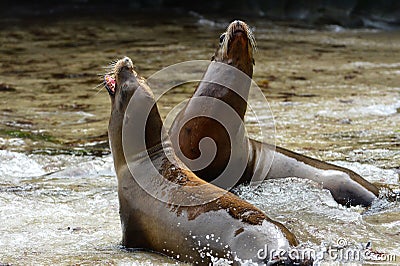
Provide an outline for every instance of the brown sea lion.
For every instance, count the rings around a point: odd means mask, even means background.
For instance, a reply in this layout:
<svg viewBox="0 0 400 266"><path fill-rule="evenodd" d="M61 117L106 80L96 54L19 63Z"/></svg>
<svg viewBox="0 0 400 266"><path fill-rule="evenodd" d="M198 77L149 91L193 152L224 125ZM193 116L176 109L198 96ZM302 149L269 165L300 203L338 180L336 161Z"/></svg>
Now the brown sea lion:
<svg viewBox="0 0 400 266"><path fill-rule="evenodd" d="M241 162L244 156L247 162L244 170L230 176L236 185L272 178L295 177L310 179L321 184L330 191L335 200L339 203L345 205L358 205L369 206L377 198L379 191L376 187L351 170L308 157L282 148L277 147L251 139L247 139L244 135L236 134L232 143L226 128L213 118L220 112L220 104L216 105L214 101L204 102L200 106L198 102L201 97L215 98L231 106L242 120L245 114L251 81L234 84L237 73L229 76L221 71L215 71L214 62L223 63L236 68L251 79L253 72L255 41L254 37L250 29L244 22L236 20L229 25L226 31L220 38L220 44L204 76L208 80L217 79L220 83L200 82L192 97L175 119L169 131L173 145L180 159L201 178L210 182L221 175L230 160ZM200 169L196 164L196 159L203 155L199 149L202 139L212 138L217 148L215 156L209 165ZM233 88L221 85L222 81L233 84ZM240 123L236 120L231 122L239 129ZM221 186L230 189L232 183L226 182L230 186ZM197 115L197 118L186 119ZM231 152L233 146L236 150ZM208 151L204 147L202 151ZM227 121L225 125L231 123Z"/></svg>
<svg viewBox="0 0 400 266"><path fill-rule="evenodd" d="M298 244L294 235L281 224L270 219L259 209L230 193L202 180L184 166L175 155L165 130L151 91L144 79L140 78L134 70L132 61L126 57L116 62L113 75L107 75L105 79L106 87L110 95L112 105L108 131L115 169L118 180L118 193L123 237L122 244L128 248L152 250L173 257L181 261L195 264L206 265L218 259L223 259L237 265L242 261L251 260L256 263L267 263L258 253L267 245L269 250L288 249ZM279 263L293 264L289 259L282 259ZM274 259L267 254L267 260Z"/></svg>

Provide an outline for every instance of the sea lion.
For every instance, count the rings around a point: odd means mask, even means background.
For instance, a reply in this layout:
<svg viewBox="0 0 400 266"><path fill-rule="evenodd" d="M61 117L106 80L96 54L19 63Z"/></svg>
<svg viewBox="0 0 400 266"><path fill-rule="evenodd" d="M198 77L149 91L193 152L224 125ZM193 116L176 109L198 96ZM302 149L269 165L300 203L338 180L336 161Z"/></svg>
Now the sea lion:
<svg viewBox="0 0 400 266"><path fill-rule="evenodd" d="M113 74L105 76L105 84L111 99L111 116L109 121L108 134L118 181L118 193L123 236L122 243L127 248L152 250L173 257L181 261L205 266L216 259L224 259L238 266L241 261L251 260L257 263L267 263L256 254L267 245L269 250L286 250L299 244L294 235L281 224L268 218L262 211L231 193L206 182L187 169L174 153L168 136L165 130L150 88L142 78L134 71L132 60L126 57L116 62ZM283 259L278 263L293 263L288 259ZM267 260L275 259L268 255Z"/></svg>
<svg viewBox="0 0 400 266"><path fill-rule="evenodd" d="M200 82L192 97L176 117L169 131L173 145L180 159L202 179L211 182L223 172L229 160L240 161L238 157L247 156L247 166L236 176L231 176L237 185L271 178L296 177L310 179L321 184L325 188L329 190L336 201L346 206L355 205L369 206L377 197L380 191L376 187L351 170L308 157L280 147L276 147L236 134L235 139L236 143L232 143L225 128L211 117L221 112L213 100L208 103L197 104L198 99L202 97L210 97L220 100L232 107L243 121L247 105L247 99L250 87L250 82L242 82L238 85L233 85L233 89L219 84L207 82ZM253 73L255 41L254 36L247 24L237 20L231 23L220 38L220 43L209 67L204 75L208 80L219 79L229 83L237 77L233 75L221 75L222 71L215 71L214 62L223 63L236 68L251 79ZM201 141L205 138L212 138L218 150L210 164L199 170L194 163L201 155L199 147ZM230 152L231 147L236 147L236 151ZM192 117L197 114L197 118L187 119L188 116Z"/></svg>

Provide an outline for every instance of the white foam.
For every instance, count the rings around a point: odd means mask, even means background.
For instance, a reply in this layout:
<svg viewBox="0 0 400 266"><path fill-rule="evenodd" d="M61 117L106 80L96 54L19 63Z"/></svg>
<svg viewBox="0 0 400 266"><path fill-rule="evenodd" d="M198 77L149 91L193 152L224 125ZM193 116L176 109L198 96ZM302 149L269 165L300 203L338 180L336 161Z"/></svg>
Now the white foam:
<svg viewBox="0 0 400 266"><path fill-rule="evenodd" d="M360 218L359 207L346 208L337 203L333 198L328 190L323 189L315 182L308 180L296 178L283 178L281 179L274 179L266 180L255 189L249 185L242 185L237 188L237 192L239 196L260 208L264 211L269 214L275 213L280 219L284 219L284 214L281 218L281 214L292 213L297 213L300 217L309 213L317 214L323 217L328 217L345 222L359 223Z"/></svg>
<svg viewBox="0 0 400 266"><path fill-rule="evenodd" d="M71 178L83 178L81 177L87 178L101 176L114 176L115 172L111 154L109 156L81 162L77 165L73 164L66 168L60 171L54 173L48 176L48 178L73 177Z"/></svg>
<svg viewBox="0 0 400 266"><path fill-rule="evenodd" d="M9 146L7 147L14 146L22 146L26 144L24 140L19 138L12 138L8 139L0 138L0 145L5 146Z"/></svg>
<svg viewBox="0 0 400 266"><path fill-rule="evenodd" d="M339 117L355 118L369 116L389 116L397 113L400 106L400 101L397 101L391 104L372 104L364 106L356 107L351 107L350 109L346 110L335 111L330 109L322 110L317 112L317 115L327 117L338 118Z"/></svg>
<svg viewBox="0 0 400 266"><path fill-rule="evenodd" d="M23 178L42 175L46 173L40 164L38 163L30 157L24 154L5 150L0 150L0 176L4 178L16 178L20 177Z"/></svg>
<svg viewBox="0 0 400 266"><path fill-rule="evenodd" d="M349 109L348 112L350 115L357 116L357 114L362 115L384 116L388 116L397 113L397 109L400 108L400 101L390 105L378 104L371 105L363 107L354 108L354 107Z"/></svg>
<svg viewBox="0 0 400 266"><path fill-rule="evenodd" d="M335 161L333 164L344 167L350 169L359 174L371 182L376 182L388 184L395 184L393 185L399 184L399 175L395 170L391 169L382 169L373 165L367 164L362 164L357 162Z"/></svg>
<svg viewBox="0 0 400 266"><path fill-rule="evenodd" d="M398 68L400 67L400 63L374 63L370 62L356 61L358 62L353 62L345 65L345 68L351 69L358 68L370 69L381 68Z"/></svg>

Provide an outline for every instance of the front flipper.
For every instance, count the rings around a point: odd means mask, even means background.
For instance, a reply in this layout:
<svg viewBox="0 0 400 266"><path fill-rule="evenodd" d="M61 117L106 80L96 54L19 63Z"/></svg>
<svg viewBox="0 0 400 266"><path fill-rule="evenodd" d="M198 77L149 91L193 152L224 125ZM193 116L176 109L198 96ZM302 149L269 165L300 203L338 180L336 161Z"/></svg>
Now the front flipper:
<svg viewBox="0 0 400 266"><path fill-rule="evenodd" d="M267 171L261 169L268 161L273 159L272 165L267 174L262 177L256 177L256 180L268 178L276 178L295 177L309 179L318 183L330 191L333 197L338 203L348 206L352 206L361 205L366 207L370 206L377 197L379 193L379 189L351 170L315 159L290 151L280 147L276 147L273 157L271 151L273 146L249 138L250 151L253 155L253 173L263 173Z"/></svg>

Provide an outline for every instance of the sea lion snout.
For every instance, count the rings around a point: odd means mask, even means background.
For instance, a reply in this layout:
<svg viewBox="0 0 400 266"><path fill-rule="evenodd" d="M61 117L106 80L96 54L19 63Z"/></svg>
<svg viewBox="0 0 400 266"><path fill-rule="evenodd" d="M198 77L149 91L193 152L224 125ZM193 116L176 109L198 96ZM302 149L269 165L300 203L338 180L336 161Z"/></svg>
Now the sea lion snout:
<svg viewBox="0 0 400 266"><path fill-rule="evenodd" d="M137 76L136 71L135 73L134 68L132 60L128 57L125 57L119 60L118 60L115 66L114 73L115 78L117 82L117 85L127 81L127 80L132 78L136 78Z"/></svg>
<svg viewBox="0 0 400 266"><path fill-rule="evenodd" d="M124 57L116 62L116 63L112 65L113 69L112 73L109 73L104 76L104 84L112 99L115 95L119 88L120 91L122 87L125 89L132 88L136 88L139 84L137 80L137 74L134 70L133 61L128 57Z"/></svg>
<svg viewBox="0 0 400 266"><path fill-rule="evenodd" d="M248 34L246 32L248 27L246 23L242 21L238 20L235 20L235 21L231 23L231 31L235 34L240 32L246 35Z"/></svg>
<svg viewBox="0 0 400 266"><path fill-rule="evenodd" d="M125 57L117 61L114 72L117 73L123 68L125 67L129 69L133 70L133 64L132 60L128 57L125 56Z"/></svg>

